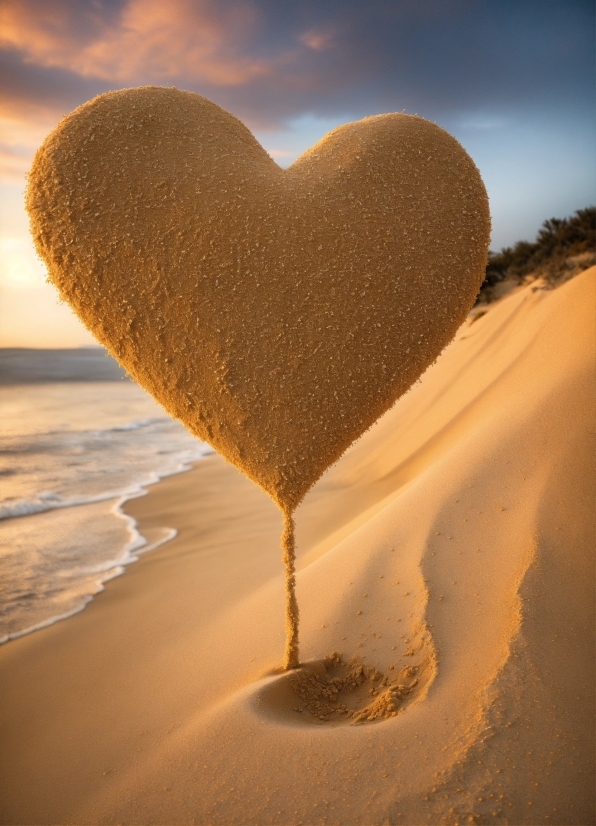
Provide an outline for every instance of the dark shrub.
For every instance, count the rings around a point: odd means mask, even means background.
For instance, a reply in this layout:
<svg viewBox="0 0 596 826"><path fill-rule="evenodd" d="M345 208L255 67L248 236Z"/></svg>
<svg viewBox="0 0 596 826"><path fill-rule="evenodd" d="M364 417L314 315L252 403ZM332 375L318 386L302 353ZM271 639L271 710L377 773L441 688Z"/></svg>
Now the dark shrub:
<svg viewBox="0 0 596 826"><path fill-rule="evenodd" d="M564 270L565 261L569 258L587 252L594 252L596 244L596 206L578 210L572 217L562 219L552 218L545 221L539 231L535 242L519 241L512 247L503 248L499 253L489 252L486 274L479 296L485 300L490 300L490 289L507 278L521 278L532 273L544 274L552 281L557 281L557 274Z"/></svg>

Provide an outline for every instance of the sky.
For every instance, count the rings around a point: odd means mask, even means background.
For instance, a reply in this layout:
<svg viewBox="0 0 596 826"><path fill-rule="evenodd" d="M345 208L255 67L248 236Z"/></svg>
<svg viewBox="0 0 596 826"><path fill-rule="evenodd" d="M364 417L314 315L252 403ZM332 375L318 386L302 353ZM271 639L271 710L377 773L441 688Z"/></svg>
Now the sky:
<svg viewBox="0 0 596 826"><path fill-rule="evenodd" d="M62 116L96 95L109 90L151 84L191 90L209 98L243 120L275 160L284 168L335 126L370 115L395 111L412 112L439 124L457 138L478 165L489 194L493 227L491 246L495 251L520 239L532 240L545 218L566 216L596 201L594 38L594 4L589 0L157 0L0 0L0 346L77 347L95 343L66 305L60 303L31 244L23 199L26 175L35 151Z"/></svg>

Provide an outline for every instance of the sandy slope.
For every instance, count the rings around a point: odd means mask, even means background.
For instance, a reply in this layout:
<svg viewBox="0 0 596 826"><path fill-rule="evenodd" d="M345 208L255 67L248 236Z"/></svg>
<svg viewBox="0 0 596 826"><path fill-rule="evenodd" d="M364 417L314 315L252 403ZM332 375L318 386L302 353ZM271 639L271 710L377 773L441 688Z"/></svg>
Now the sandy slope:
<svg viewBox="0 0 596 826"><path fill-rule="evenodd" d="M315 661L334 651L359 657L388 677L414 666L419 676L396 717L354 726L339 714L324 721L295 709L300 705L285 676L265 675L279 664L283 646L283 581L277 546L281 519L266 497L215 456L189 473L164 481L128 508L146 526L178 526L179 538L138 562L77 617L2 647L3 823L289 824L594 823L594 672L593 494L594 268L553 292L523 288L459 331L458 337L422 380L322 478L298 512L302 658Z"/></svg>

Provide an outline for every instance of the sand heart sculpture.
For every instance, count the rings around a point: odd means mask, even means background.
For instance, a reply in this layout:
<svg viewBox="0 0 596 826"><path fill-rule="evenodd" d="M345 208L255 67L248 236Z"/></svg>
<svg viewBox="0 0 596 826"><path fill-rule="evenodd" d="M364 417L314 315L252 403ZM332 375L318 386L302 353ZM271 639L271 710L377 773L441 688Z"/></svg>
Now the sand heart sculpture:
<svg viewBox="0 0 596 826"><path fill-rule="evenodd" d="M27 205L37 249L47 265L50 279L92 333L165 409L262 487L283 510L287 619L286 668L298 665L298 612L295 595L293 512L307 491L350 444L399 398L438 356L468 314L484 276L490 228L487 196L477 168L458 142L441 128L419 117L402 114L381 115L336 128L286 170L277 166L241 121L203 97L171 88L145 87L103 94L69 114L39 148L28 179Z"/></svg>

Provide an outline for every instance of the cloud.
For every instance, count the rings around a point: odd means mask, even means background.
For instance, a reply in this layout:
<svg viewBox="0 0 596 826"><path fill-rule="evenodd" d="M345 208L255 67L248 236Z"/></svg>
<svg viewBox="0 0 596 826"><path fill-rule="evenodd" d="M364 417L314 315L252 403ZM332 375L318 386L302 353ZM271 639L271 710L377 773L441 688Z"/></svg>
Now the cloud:
<svg viewBox="0 0 596 826"><path fill-rule="evenodd" d="M253 128L274 127L307 112L325 116L349 112L354 116L406 109L436 120L454 109L469 112L477 108L490 112L511 105L551 105L557 101L591 101L593 46L590 34L594 9L584 0L527 0L522 5L515 0L424 0L370 0L365 4L356 0L302 0L290 3L282 0L14 0L3 0L0 10L0 57L14 60L12 79L6 78L9 90L29 73L50 72L55 81L51 96L62 91L65 101L81 102L99 91L148 83L174 85L204 94L248 121ZM21 100L36 93L31 88L21 93Z"/></svg>
<svg viewBox="0 0 596 826"><path fill-rule="evenodd" d="M31 161L32 153L28 147L10 147L0 144L0 184L13 185L22 185L25 181L27 173L31 165Z"/></svg>
<svg viewBox="0 0 596 826"><path fill-rule="evenodd" d="M47 135L57 124L63 115L105 89L104 84L82 78L74 73L58 69L54 69L23 62L21 57L14 51L0 51L0 144L1 148L0 167L0 183L24 183L24 177L36 149Z"/></svg>
<svg viewBox="0 0 596 826"><path fill-rule="evenodd" d="M47 88L48 70L28 66L26 71L15 79L11 71L10 61L3 60L4 55L0 55L0 184L18 184L23 185L35 151L43 141L45 137L57 124L63 115L93 94L88 94L88 89L78 89L76 82ZM40 75L36 82L35 73ZM8 82L3 82L8 76Z"/></svg>
<svg viewBox="0 0 596 826"><path fill-rule="evenodd" d="M30 330L50 311L51 288L31 286L42 277L30 250L14 240L29 238L21 191L34 151L65 114L104 91L146 84L173 86L201 93L244 120L280 164L285 166L337 124L382 112L407 110L438 122L460 139L476 161L490 189L496 247L533 233L546 214L566 214L585 203L593 186L594 6L590 0L413 0L191 0L0 0L0 182L3 212L4 252L2 324L30 310L33 295L47 296ZM54 316L56 336L68 327L66 316ZM560 146L555 145L555 130L561 130ZM7 310L10 295L20 302Z"/></svg>
<svg viewBox="0 0 596 826"><path fill-rule="evenodd" d="M60 119L60 113L51 108L29 104L22 107L0 106L0 184L24 186L26 179L35 151L41 144L46 136Z"/></svg>
<svg viewBox="0 0 596 826"><path fill-rule="evenodd" d="M269 154L272 158L282 160L286 160L294 157L295 153L291 150L287 149L281 149L273 148L269 150Z"/></svg>
<svg viewBox="0 0 596 826"><path fill-rule="evenodd" d="M35 0L7 0L0 11L0 45L20 51L28 62L43 66L66 69L82 76L120 82L159 81L186 76L215 85L239 85L269 72L272 68L264 61L241 51L254 28L259 13L247 2L216 4L208 0L128 0L116 15L97 12L106 7L84 2L75 4L66 0L51 0L43 5Z"/></svg>
<svg viewBox="0 0 596 826"><path fill-rule="evenodd" d="M145 84L174 85L204 95L240 117L254 132L279 131L306 113L320 119L349 120L384 111L410 111L444 124L465 118L468 130L492 131L517 108L558 110L591 106L594 88L591 4L580 0L527 0L522 5L515 0L424 0L370 0L366 4L353 0L302 0L290 3L282 0L104 0L4 0L0 4L0 115L13 133L17 120L30 126L30 136L19 143L4 134L0 139L6 146L33 146L65 113L105 90ZM14 174L22 174L22 151L14 150Z"/></svg>
<svg viewBox="0 0 596 826"><path fill-rule="evenodd" d="M324 51L332 48L335 44L335 30L311 29L299 35L298 40L310 49L314 51Z"/></svg>

